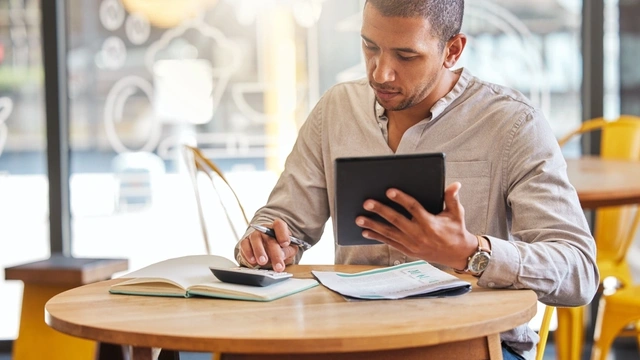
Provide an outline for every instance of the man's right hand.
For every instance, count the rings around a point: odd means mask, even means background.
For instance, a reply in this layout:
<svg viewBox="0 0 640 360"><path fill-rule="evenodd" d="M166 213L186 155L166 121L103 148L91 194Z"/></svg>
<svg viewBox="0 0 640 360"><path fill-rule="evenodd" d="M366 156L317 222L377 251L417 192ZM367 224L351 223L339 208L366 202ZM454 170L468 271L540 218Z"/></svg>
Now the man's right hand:
<svg viewBox="0 0 640 360"><path fill-rule="evenodd" d="M274 229L277 239L262 233L259 231L254 231L245 238L241 240L240 247L241 257L251 266L270 267L275 271L280 272L284 270L286 265L292 264L298 251L298 247L290 243L290 238L291 234L286 223L280 219L276 219L271 226Z"/></svg>

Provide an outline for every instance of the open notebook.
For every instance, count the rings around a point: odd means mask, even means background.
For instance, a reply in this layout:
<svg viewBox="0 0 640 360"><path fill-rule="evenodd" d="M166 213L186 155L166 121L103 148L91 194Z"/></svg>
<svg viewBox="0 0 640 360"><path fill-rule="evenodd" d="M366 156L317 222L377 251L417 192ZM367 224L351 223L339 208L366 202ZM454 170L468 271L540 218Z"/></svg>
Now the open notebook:
<svg viewBox="0 0 640 360"><path fill-rule="evenodd" d="M127 280L110 286L109 293L116 294L185 297L198 296L241 300L264 301L270 301L286 296L317 286L318 282L313 279L290 279L264 287L260 287L227 283L222 282L215 277L208 266L221 267L233 267L238 266L234 262L221 256L211 255L192 255L165 260L121 276Z"/></svg>

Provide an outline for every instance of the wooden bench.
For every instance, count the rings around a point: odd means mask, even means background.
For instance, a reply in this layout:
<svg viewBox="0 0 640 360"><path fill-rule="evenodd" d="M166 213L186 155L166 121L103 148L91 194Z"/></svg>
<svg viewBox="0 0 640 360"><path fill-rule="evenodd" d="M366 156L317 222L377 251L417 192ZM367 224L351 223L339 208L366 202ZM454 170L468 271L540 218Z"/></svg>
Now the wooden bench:
<svg viewBox="0 0 640 360"><path fill-rule="evenodd" d="M109 279L117 272L128 270L128 259L105 259L65 257L61 254L52 254L49 259L33 262L12 267L5 268L5 280L23 280L24 286L19 333L13 345L12 360L48 359L53 360L86 360L94 358L97 351L96 342L69 336L51 329L44 321L44 307L46 302L55 295L72 288L95 282Z"/></svg>

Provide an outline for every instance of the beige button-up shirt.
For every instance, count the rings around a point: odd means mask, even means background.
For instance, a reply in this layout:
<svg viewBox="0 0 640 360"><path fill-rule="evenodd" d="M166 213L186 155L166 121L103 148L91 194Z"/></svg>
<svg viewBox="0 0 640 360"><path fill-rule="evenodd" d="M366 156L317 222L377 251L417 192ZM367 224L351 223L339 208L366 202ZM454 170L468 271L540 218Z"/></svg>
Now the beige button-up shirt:
<svg viewBox="0 0 640 360"><path fill-rule="evenodd" d="M577 306L590 302L598 286L599 276L595 263L595 245L574 189L567 179L565 160L544 116L519 92L480 80L461 68L461 75L455 87L432 107L431 116L406 130L395 153L445 152L446 156L446 184L461 181L460 200L465 209L466 226L470 232L485 235L491 240L492 257L489 265L477 283L486 287L534 290L542 302L562 306ZM393 154L387 143L387 120L366 79L337 84L325 93L301 128L295 145L286 162L285 168L266 205L257 211L251 223L271 223L274 218L282 218L289 226L293 235L313 244L320 239L324 225L331 215L335 229L335 207L334 160L339 157L348 157ZM346 246L335 245L335 260L336 264L373 264L386 266L415 260L386 245ZM538 337L526 324L501 335L502 340L527 359L533 358Z"/></svg>

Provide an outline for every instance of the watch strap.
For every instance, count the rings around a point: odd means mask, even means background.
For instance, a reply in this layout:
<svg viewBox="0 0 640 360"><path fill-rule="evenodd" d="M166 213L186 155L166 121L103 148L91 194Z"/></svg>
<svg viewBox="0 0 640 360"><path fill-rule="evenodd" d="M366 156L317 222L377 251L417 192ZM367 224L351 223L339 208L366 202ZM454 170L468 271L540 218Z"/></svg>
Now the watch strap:
<svg viewBox="0 0 640 360"><path fill-rule="evenodd" d="M476 235L476 236L478 240L478 251L480 251L487 252L490 256L492 253L492 252L491 248L482 248L482 241L483 237L490 245L489 239L487 237L480 235Z"/></svg>
<svg viewBox="0 0 640 360"><path fill-rule="evenodd" d="M467 260L467 264L465 268L463 270L453 269L456 273L470 273L470 266L472 259L476 254L481 253L481 252L486 253L491 257L492 251L490 248L488 249L482 247L482 238L483 238L487 239L487 243L489 240L485 237L480 235L476 235L476 238L478 242L478 246L475 252L468 257ZM483 273L474 274L473 273L471 274L475 276L478 277Z"/></svg>

